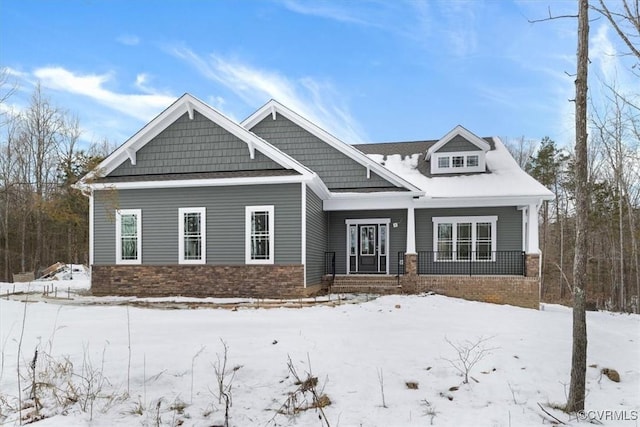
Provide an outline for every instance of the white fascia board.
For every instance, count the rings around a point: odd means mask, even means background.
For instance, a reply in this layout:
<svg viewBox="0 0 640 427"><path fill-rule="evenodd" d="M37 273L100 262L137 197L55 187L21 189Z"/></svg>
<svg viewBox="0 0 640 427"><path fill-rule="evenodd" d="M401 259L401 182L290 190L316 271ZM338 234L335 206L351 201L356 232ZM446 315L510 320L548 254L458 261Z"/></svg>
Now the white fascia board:
<svg viewBox="0 0 640 427"><path fill-rule="evenodd" d="M378 209L406 209L412 207L416 209L445 208L493 207L502 206L515 206L517 207L540 203L541 199L539 196L531 197L496 197L474 198L440 198L416 197L410 194L402 193L400 197L397 193L378 193L378 197L368 194L363 195L343 194L336 195L335 192L330 199L323 201L323 210L328 211L355 210Z"/></svg>
<svg viewBox="0 0 640 427"><path fill-rule="evenodd" d="M86 184L93 190L107 190L112 189L116 190L135 189L166 188L181 188L196 187L219 186L230 186L253 185L276 184L296 183L307 182L310 178L298 175L293 176L270 177L258 178L254 177L232 178L199 179L185 180L147 181L131 182L109 183L96 183Z"/></svg>
<svg viewBox="0 0 640 427"><path fill-rule="evenodd" d="M460 135L483 151L486 152L490 150L490 145L486 141L469 131L461 125L457 125L457 126L444 136L435 144L431 147L429 149L426 154L426 159L429 160L432 154L438 150L455 137L455 136Z"/></svg>
<svg viewBox="0 0 640 427"><path fill-rule="evenodd" d="M249 153L256 149L287 169L292 169L304 175L310 175L314 173L297 161L256 135L244 128L202 101L189 94L184 94L166 109L152 120L99 164L94 170L82 178L82 182L95 177L97 171L101 176L106 176L147 143L154 138L184 114L188 113L191 117L195 110L230 133L237 137L247 144Z"/></svg>
<svg viewBox="0 0 640 427"><path fill-rule="evenodd" d="M307 119L276 101L272 99L245 120L240 123L241 126L249 130L265 118L270 115L275 119L275 113L280 114L297 125L328 144L358 163L367 168L368 174L372 171L399 187L405 188L414 191L421 191L417 187L405 180L371 159L351 145L345 143Z"/></svg>
<svg viewBox="0 0 640 427"><path fill-rule="evenodd" d="M382 209L405 209L411 207L413 202L413 196L403 192L401 197L396 196L399 193L378 193L378 197L367 194L362 196L358 195L349 195L351 196L342 195L338 196L334 193L330 199L323 201L323 210L328 211L353 210Z"/></svg>
<svg viewBox="0 0 640 427"><path fill-rule="evenodd" d="M506 196L502 197L462 198L420 198L413 201L415 208L447 208L480 207L507 206L517 206L517 207L529 205L533 203L539 203L542 196Z"/></svg>

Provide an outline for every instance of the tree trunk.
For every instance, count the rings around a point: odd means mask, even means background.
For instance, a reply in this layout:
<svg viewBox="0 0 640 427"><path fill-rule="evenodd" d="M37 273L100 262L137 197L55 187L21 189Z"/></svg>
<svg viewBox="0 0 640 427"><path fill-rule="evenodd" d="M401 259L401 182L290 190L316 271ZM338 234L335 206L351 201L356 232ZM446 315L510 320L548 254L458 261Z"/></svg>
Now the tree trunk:
<svg viewBox="0 0 640 427"><path fill-rule="evenodd" d="M585 295L587 280L587 257L588 193L587 184L588 180L587 110L588 43L589 24L588 19L588 0L579 0L578 25L577 72L575 83L576 91L575 107L576 143L575 147L576 197L576 239L573 272L573 338L571 379L566 412L574 412L584 410L586 373L587 339Z"/></svg>

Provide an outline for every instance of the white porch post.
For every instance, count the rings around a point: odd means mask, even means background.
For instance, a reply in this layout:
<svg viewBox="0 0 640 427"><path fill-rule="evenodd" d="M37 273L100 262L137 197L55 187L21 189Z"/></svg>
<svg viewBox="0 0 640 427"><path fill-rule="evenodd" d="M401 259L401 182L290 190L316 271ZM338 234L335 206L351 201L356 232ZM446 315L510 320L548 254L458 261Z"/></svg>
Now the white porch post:
<svg viewBox="0 0 640 427"><path fill-rule="evenodd" d="M414 207L412 206L407 209L407 225L406 230L407 234L406 239L406 254L416 254L415 231L415 216Z"/></svg>
<svg viewBox="0 0 640 427"><path fill-rule="evenodd" d="M538 208L539 205L535 204L529 204L527 211L528 215L527 222L527 239L526 254L538 254L539 252Z"/></svg>

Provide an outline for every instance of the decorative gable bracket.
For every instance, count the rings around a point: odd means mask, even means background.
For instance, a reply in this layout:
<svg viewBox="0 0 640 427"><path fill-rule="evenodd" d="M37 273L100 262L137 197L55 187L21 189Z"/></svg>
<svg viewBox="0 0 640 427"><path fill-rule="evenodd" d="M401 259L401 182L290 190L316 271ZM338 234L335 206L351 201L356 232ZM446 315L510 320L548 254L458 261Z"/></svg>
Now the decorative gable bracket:
<svg viewBox="0 0 640 427"><path fill-rule="evenodd" d="M131 164L135 166L136 164L136 150L135 150L132 148L126 148L126 153L131 162Z"/></svg>
<svg viewBox="0 0 640 427"><path fill-rule="evenodd" d="M247 145L249 150L250 158L250 159L254 160L255 158L255 147L253 142L251 141L247 141Z"/></svg>
<svg viewBox="0 0 640 427"><path fill-rule="evenodd" d="M187 109L189 119L192 120L194 119L194 107L192 103L188 101L186 101L185 105Z"/></svg>

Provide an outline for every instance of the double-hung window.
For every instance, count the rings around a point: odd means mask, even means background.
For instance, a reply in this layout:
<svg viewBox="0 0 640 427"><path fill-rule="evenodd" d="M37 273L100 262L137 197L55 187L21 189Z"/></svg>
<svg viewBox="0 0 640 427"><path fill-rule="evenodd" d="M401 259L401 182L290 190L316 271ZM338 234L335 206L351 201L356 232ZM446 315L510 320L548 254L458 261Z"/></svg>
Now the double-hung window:
<svg viewBox="0 0 640 427"><path fill-rule="evenodd" d="M495 261L495 255L497 244L497 216L472 216L468 217L433 217L434 233L434 248L436 261Z"/></svg>
<svg viewBox="0 0 640 427"><path fill-rule="evenodd" d="M116 212L116 264L141 264L142 256L142 226L141 224L142 218L140 209L118 209Z"/></svg>
<svg viewBox="0 0 640 427"><path fill-rule="evenodd" d="M274 264L274 206L247 206L245 210L245 260L246 264Z"/></svg>
<svg viewBox="0 0 640 427"><path fill-rule="evenodd" d="M202 207L196 208L180 208L178 217L179 235L179 264L202 264L206 263L206 208Z"/></svg>

